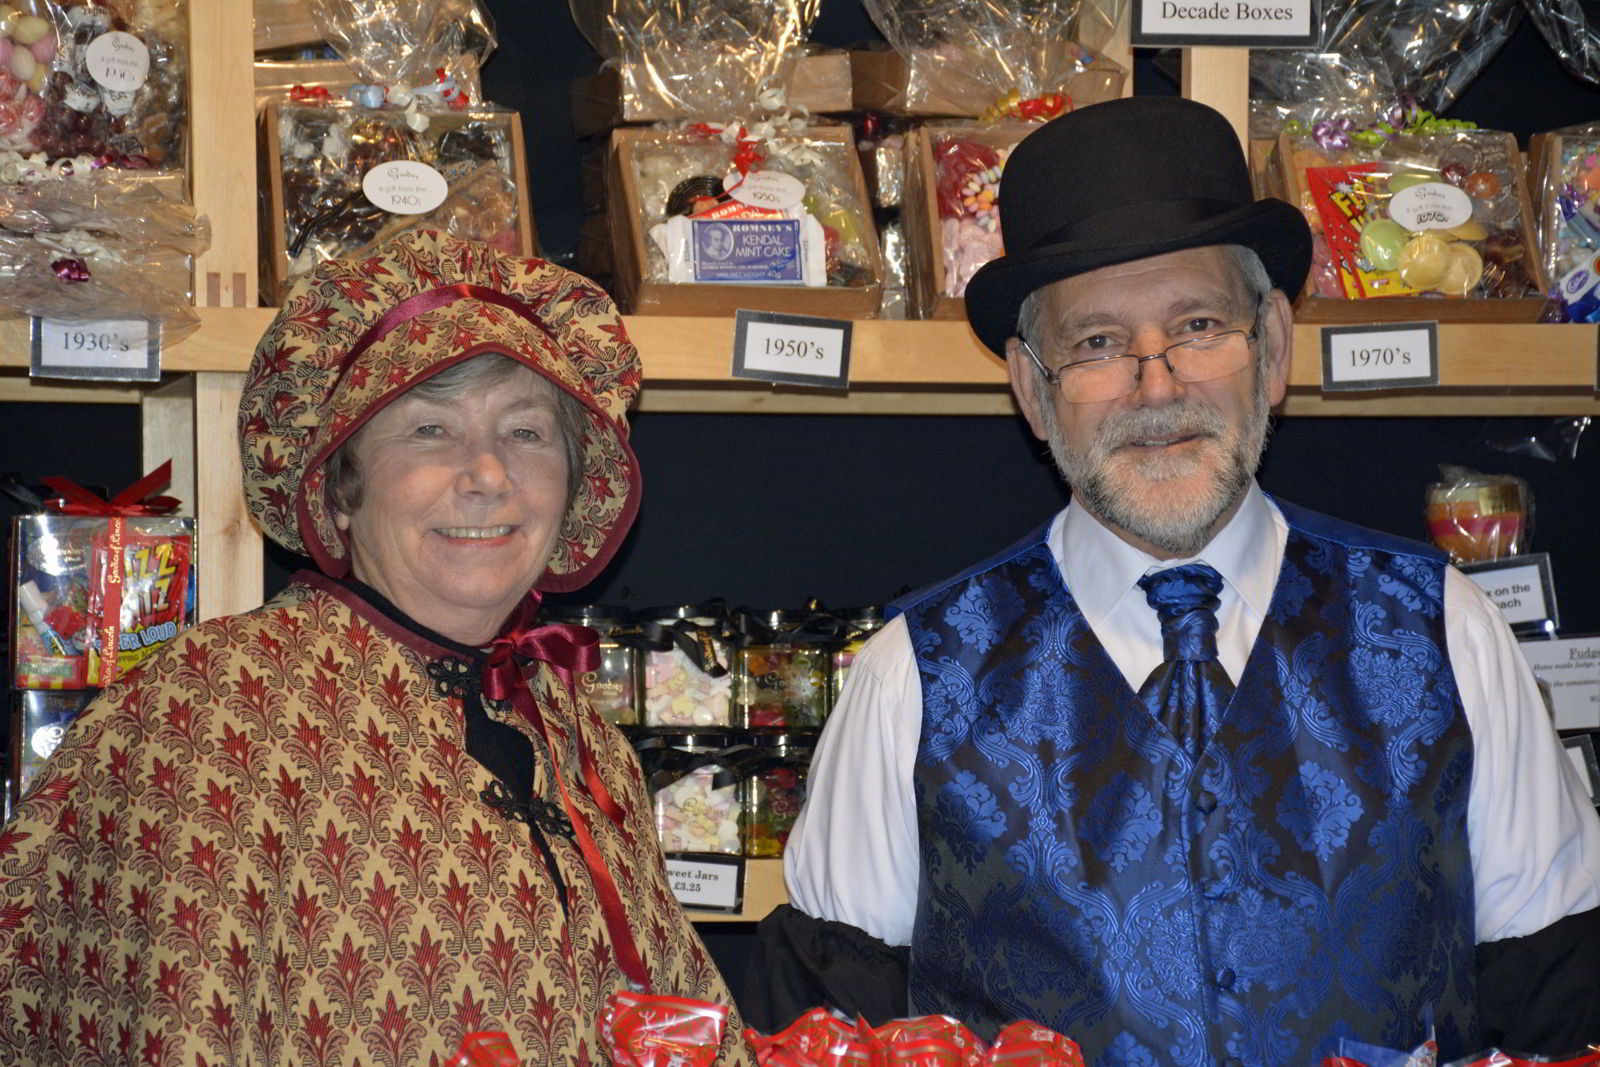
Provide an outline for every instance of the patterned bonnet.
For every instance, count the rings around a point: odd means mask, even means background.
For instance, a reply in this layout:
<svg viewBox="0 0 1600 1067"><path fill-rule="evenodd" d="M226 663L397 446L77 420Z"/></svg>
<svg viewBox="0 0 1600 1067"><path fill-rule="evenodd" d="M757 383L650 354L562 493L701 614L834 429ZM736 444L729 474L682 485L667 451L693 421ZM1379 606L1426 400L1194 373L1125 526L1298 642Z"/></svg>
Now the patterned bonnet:
<svg viewBox="0 0 1600 1067"><path fill-rule="evenodd" d="M587 279L542 260L515 257L432 230L408 232L360 257L327 261L294 281L278 314L256 348L241 400L240 429L245 493L251 513L274 540L291 551L310 555L324 572L340 578L350 570L349 548L325 500L326 460L366 421L418 382L484 352L498 352L522 362L581 403L586 417L576 498L563 520L558 543L536 588L549 591L575 590L596 576L611 558L636 516L640 490L639 466L627 440L626 411L639 390L639 357L610 298Z"/></svg>

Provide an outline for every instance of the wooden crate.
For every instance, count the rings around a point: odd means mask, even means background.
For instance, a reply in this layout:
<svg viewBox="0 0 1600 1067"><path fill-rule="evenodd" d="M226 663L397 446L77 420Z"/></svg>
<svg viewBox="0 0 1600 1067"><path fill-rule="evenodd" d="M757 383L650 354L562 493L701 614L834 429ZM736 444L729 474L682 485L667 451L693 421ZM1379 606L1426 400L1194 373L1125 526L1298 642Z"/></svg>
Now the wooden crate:
<svg viewBox="0 0 1600 1067"><path fill-rule="evenodd" d="M318 44L322 41L322 34L312 14L308 0L254 0L254 50L259 52Z"/></svg>
<svg viewBox="0 0 1600 1067"><path fill-rule="evenodd" d="M640 219L639 192L632 160L639 145L670 139L670 134L644 128L620 128L612 131L608 207L613 238L616 295L625 313L694 316L730 316L743 309L857 319L875 318L881 299L883 270L865 184L850 127L830 126L808 128L807 137L838 142L846 146L852 180L874 282L856 287L675 283L645 279L648 234Z"/></svg>
<svg viewBox="0 0 1600 1067"><path fill-rule="evenodd" d="M909 64L899 52L887 49L860 49L850 52L850 68L854 106L859 110L946 117L977 117L993 103L993 99L979 99L968 93L960 98L946 94L937 86L930 86L914 100L908 100ZM1119 97L1129 73L1123 66L1102 55L1086 70L1070 79L1059 90L1070 98L1074 106L1081 107Z"/></svg>
<svg viewBox="0 0 1600 1067"><path fill-rule="evenodd" d="M258 155L262 187L266 192L261 223L262 290L265 303L274 304L281 300L290 280L289 236L287 230L279 117L286 105L273 100L261 109L260 116L261 151ZM509 134L510 158L516 188L518 253L530 256L535 253L534 228L520 115L513 110L468 110L430 113L430 132L443 131L477 121L504 123Z"/></svg>
<svg viewBox="0 0 1600 1067"><path fill-rule="evenodd" d="M902 222L906 236L908 316L913 318L941 320L964 320L966 316L964 298L945 295L947 274L941 249L941 228L937 200L937 179L933 149L938 137L955 134L998 148L1013 146L1031 131L1032 127L1004 127L990 128L929 126L916 129L907 134L904 148L907 171L903 189Z"/></svg>
<svg viewBox="0 0 1600 1067"><path fill-rule="evenodd" d="M1296 321L1314 324L1330 324L1432 320L1445 323L1536 323L1546 301L1543 296L1505 299L1408 296L1348 299L1316 295L1308 289L1296 304ZM1549 291L1536 241L1525 166L1512 133L1498 134L1504 137L1518 204L1519 229L1524 241L1532 281L1540 293ZM1276 152L1278 163L1276 180L1288 202L1303 209L1310 204L1299 169L1294 166L1295 136L1286 132L1279 135Z"/></svg>
<svg viewBox="0 0 1600 1067"><path fill-rule="evenodd" d="M258 109L273 100L286 101L292 89L297 86L326 88L332 97L340 98L348 87L360 81L359 75L341 59L291 60L258 59L254 63L254 82Z"/></svg>
<svg viewBox="0 0 1600 1067"><path fill-rule="evenodd" d="M631 94L624 94L622 72L609 66L596 73L575 79L572 95L572 116L575 135L583 139L619 126L654 122L682 117L658 94L651 92L648 81L640 80L640 90ZM795 64L788 88L787 103L791 109L803 108L813 114L850 111L852 107L851 63L849 55L842 51L822 51L800 57Z"/></svg>

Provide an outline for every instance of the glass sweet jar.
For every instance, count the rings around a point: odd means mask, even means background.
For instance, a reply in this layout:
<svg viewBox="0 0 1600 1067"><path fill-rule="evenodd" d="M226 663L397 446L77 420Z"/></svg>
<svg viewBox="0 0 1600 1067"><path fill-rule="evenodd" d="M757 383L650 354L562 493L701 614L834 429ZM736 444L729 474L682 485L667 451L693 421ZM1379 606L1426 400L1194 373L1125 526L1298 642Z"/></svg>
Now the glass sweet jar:
<svg viewBox="0 0 1600 1067"><path fill-rule="evenodd" d="M640 651L634 638L638 631L632 614L619 606L587 605L553 610L548 613L550 621L591 627L599 634L599 662L594 670L579 675L576 681L579 692L602 717L619 726L637 725L640 721Z"/></svg>
<svg viewBox="0 0 1600 1067"><path fill-rule="evenodd" d="M657 731L636 737L634 744L652 796L654 818L662 851L670 852L741 853L740 825L743 806L738 747L735 736L727 731L705 730L701 731Z"/></svg>
<svg viewBox="0 0 1600 1067"><path fill-rule="evenodd" d="M803 728L820 726L830 707L829 673L834 634L811 625L815 616L808 612L775 610L740 613L741 644L737 651L733 693L736 723L747 728Z"/></svg>
<svg viewBox="0 0 1600 1067"><path fill-rule="evenodd" d="M745 856L752 858L773 858L781 856L789 835L805 803L809 767L817 736L813 733L784 732L752 733L749 742L754 752L744 782L742 837Z"/></svg>
<svg viewBox="0 0 1600 1067"><path fill-rule="evenodd" d="M838 644L834 647L832 655L831 690L832 701L837 702L856 656L869 637L883 626L884 620L881 608L870 606L838 613L845 625Z"/></svg>
<svg viewBox="0 0 1600 1067"><path fill-rule="evenodd" d="M702 605L646 609L639 613L644 695L643 724L650 727L725 727L731 725L731 649L724 618L716 608Z"/></svg>

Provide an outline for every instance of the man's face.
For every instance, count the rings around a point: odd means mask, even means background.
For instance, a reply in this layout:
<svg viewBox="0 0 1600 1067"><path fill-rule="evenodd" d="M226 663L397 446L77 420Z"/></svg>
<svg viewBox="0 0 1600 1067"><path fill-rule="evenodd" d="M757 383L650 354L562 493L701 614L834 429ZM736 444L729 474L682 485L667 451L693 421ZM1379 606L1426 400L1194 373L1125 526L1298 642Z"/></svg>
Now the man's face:
<svg viewBox="0 0 1600 1067"><path fill-rule="evenodd" d="M1291 319L1286 298L1274 290L1265 304L1251 362L1234 374L1202 382L1177 381L1162 359L1144 362L1134 392L1114 400L1070 404L1056 387L1042 381L1015 337L1008 346L1008 363L1016 396L1035 434L1049 443L1054 459L1081 504L1130 543L1160 557L1195 555L1236 510L1261 455L1270 407L1283 398L1287 379ZM1255 326L1255 305L1225 248L1211 245L1103 268L1053 283L1041 290L1041 312L1033 344L1045 366L1052 370L1087 356L1120 353L1150 354L1195 334Z"/></svg>

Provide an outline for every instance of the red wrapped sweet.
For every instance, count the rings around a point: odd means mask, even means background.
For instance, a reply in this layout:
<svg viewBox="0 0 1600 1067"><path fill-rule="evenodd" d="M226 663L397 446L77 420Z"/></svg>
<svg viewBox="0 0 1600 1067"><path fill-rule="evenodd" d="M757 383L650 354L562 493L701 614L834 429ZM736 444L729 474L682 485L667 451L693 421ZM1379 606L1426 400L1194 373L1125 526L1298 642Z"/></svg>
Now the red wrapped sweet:
<svg viewBox="0 0 1600 1067"><path fill-rule="evenodd" d="M990 1048L985 1064L994 1065L1026 1064L1030 1067L1085 1067L1085 1061L1076 1043L1048 1028L1027 1020L1010 1023L999 1032Z"/></svg>
<svg viewBox="0 0 1600 1067"><path fill-rule="evenodd" d="M603 1029L613 1061L619 1067L712 1067L718 1056L729 1013L728 1007L680 997L618 992L608 999L603 1021Z"/></svg>
<svg viewBox="0 0 1600 1067"><path fill-rule="evenodd" d="M456 1053L445 1063L445 1067L520 1067L520 1061L508 1035L503 1032L479 1031L465 1035Z"/></svg>
<svg viewBox="0 0 1600 1067"><path fill-rule="evenodd" d="M918 1067L980 1067L984 1062L985 1048L981 1040L956 1019L942 1014L890 1021L875 1029L874 1063L886 1065L914 1065Z"/></svg>
<svg viewBox="0 0 1600 1067"><path fill-rule="evenodd" d="M867 1041L853 1027L822 1007L816 1007L803 1014L778 1034L768 1037L751 1030L746 1032L747 1039L755 1050L759 1063L783 1067L795 1064L805 1067L841 1067L848 1064L870 1064L871 1056Z"/></svg>

